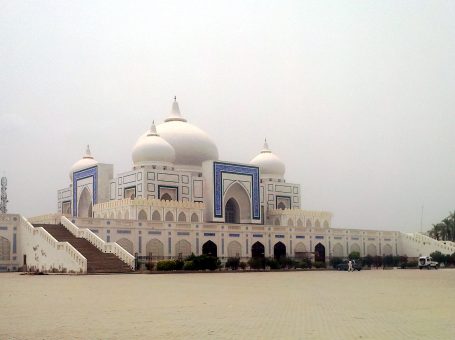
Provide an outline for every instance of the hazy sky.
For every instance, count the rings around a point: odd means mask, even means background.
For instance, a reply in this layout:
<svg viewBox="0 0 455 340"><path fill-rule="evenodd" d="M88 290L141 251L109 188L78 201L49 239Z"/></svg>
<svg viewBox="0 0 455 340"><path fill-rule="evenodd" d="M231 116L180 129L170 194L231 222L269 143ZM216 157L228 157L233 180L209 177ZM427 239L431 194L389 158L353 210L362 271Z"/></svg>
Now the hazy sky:
<svg viewBox="0 0 455 340"><path fill-rule="evenodd" d="M0 1L0 174L8 176L9 211L32 215L56 211L57 190L69 185L68 170L81 157L88 143L97 161L114 164L114 173L131 169L131 150L138 137L147 130L152 121L162 122L170 110L173 96L177 96L182 113L189 121L207 131L217 144L221 160L248 162L259 152L266 136L272 150L286 163L286 181L302 185L304 209L328 210L334 213L334 227L419 231L422 205L424 230L449 214L455 207L455 1L191 1Z"/></svg>

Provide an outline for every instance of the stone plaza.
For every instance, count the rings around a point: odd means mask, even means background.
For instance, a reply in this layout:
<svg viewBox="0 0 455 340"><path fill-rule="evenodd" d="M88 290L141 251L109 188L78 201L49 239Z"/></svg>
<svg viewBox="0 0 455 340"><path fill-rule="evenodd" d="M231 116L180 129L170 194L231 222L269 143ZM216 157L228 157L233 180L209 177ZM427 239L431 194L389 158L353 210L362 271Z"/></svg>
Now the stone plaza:
<svg viewBox="0 0 455 340"><path fill-rule="evenodd" d="M366 270L358 272L318 271L175 274L151 275L147 274L70 276L66 275L28 276L17 273L0 274L0 298L1 302L0 339L115 339L138 338L163 339L376 339L453 339L454 333L455 298L452 293L455 282L455 270L445 269L428 271L395 269L391 270Z"/></svg>

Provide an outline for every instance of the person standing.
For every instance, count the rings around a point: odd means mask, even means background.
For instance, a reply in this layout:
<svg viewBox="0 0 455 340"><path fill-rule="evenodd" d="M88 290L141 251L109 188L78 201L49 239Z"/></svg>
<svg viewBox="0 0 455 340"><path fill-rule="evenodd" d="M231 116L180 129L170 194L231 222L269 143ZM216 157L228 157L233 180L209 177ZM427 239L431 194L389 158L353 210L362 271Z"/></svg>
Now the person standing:
<svg viewBox="0 0 455 340"><path fill-rule="evenodd" d="M349 260L348 265L348 271L353 271L352 262L353 261Z"/></svg>

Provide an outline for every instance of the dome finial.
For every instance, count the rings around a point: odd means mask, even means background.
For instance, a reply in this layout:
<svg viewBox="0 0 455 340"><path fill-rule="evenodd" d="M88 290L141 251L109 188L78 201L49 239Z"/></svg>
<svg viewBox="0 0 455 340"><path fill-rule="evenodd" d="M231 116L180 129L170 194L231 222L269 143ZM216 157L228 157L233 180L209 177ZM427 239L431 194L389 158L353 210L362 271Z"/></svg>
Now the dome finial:
<svg viewBox="0 0 455 340"><path fill-rule="evenodd" d="M147 133L147 136L159 136L157 132L156 127L153 119L148 135Z"/></svg>
<svg viewBox="0 0 455 340"><path fill-rule="evenodd" d="M272 151L269 148L266 137L264 140L263 150L262 148L261 153L269 153Z"/></svg>
<svg viewBox="0 0 455 340"><path fill-rule="evenodd" d="M91 146L87 145L86 152L83 158L89 158L93 159L93 156L91 154L90 147Z"/></svg>
<svg viewBox="0 0 455 340"><path fill-rule="evenodd" d="M165 120L165 122L174 121L180 121L187 122L187 121L181 114L178 103L176 100L176 96L174 96L174 102L172 103L172 107L170 115Z"/></svg>

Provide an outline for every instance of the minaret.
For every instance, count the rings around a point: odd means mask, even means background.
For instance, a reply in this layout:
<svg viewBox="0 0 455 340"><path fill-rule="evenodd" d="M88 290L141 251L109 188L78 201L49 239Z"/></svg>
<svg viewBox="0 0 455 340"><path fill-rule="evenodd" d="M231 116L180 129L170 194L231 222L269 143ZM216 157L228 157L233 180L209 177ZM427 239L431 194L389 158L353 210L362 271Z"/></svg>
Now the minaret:
<svg viewBox="0 0 455 340"><path fill-rule="evenodd" d="M1 180L1 187L0 206L0 213L5 214L7 213L7 205L8 201L7 196L7 179L6 177L2 177Z"/></svg>

